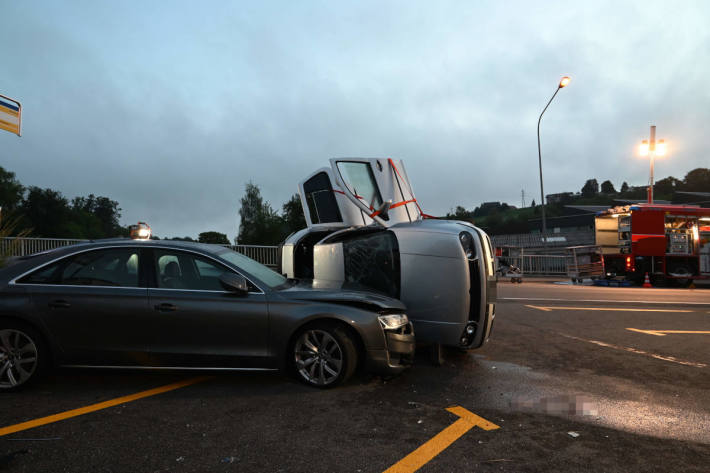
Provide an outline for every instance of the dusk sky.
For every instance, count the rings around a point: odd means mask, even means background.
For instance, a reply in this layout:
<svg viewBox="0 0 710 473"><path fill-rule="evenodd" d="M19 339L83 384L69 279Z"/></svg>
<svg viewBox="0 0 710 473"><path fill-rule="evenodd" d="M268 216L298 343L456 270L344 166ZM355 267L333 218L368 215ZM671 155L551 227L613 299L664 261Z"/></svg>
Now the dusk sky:
<svg viewBox="0 0 710 473"><path fill-rule="evenodd" d="M402 158L424 212L439 215L460 204L470 210L484 201L503 201L520 206L520 189L540 203L536 131L537 118L563 75L570 75L572 83L560 92L542 119L541 134L546 193L580 190L587 178L644 186L648 180L648 160L637 157L637 148L652 124L669 144L669 156L656 162L656 179L672 175L681 179L691 168L710 167L708 128L710 124L710 2L463 2L243 2L109 1L23 2L4 0L0 42L0 93L19 100L23 106L23 137L0 131L0 166L15 173L22 184L54 188L70 198L91 193L116 199L122 208L122 225L146 220L160 237L193 236L212 229L236 237L239 203L248 180L260 185L263 197L278 209L297 189L298 181L336 156Z"/></svg>

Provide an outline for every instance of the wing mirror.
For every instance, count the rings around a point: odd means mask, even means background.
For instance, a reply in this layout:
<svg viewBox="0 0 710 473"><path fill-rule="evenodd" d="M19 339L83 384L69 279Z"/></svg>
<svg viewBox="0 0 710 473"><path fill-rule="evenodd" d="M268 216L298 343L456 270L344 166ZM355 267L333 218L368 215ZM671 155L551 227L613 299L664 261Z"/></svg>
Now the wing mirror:
<svg viewBox="0 0 710 473"><path fill-rule="evenodd" d="M227 272L225 272L220 275L219 280L222 286L228 291L233 292L241 296L245 296L249 293L248 287L248 283L245 277L239 274Z"/></svg>
<svg viewBox="0 0 710 473"><path fill-rule="evenodd" d="M390 208L392 204L392 200L388 200L384 202L383 202L377 210L376 208L376 214L382 218L384 220L388 220L388 213Z"/></svg>

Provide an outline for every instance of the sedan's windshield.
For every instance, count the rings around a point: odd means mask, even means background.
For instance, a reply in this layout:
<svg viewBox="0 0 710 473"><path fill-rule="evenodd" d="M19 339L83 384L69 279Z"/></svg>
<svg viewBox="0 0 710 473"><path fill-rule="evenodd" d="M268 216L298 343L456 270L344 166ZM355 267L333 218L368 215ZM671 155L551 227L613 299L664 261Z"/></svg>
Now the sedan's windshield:
<svg viewBox="0 0 710 473"><path fill-rule="evenodd" d="M258 279L272 289L285 283L287 279L273 270L242 254L236 252L230 249L225 249L217 253L218 256L231 263Z"/></svg>

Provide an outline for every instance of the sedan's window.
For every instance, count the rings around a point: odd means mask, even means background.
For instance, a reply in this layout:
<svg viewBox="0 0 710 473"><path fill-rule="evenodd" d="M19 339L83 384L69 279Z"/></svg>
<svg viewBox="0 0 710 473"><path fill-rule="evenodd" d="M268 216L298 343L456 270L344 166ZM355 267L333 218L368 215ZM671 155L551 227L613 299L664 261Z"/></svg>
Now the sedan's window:
<svg viewBox="0 0 710 473"><path fill-rule="evenodd" d="M57 284L67 285L111 286L128 287L138 287L138 249L124 248L110 249L84 252L68 259L62 267Z"/></svg>
<svg viewBox="0 0 710 473"><path fill-rule="evenodd" d="M157 285L159 288L174 289L224 291L219 279L220 275L229 270L215 262L191 253L169 250L155 250L156 264Z"/></svg>
<svg viewBox="0 0 710 473"><path fill-rule="evenodd" d="M44 267L16 281L21 284L52 284L56 282L58 271L62 262L60 261Z"/></svg>

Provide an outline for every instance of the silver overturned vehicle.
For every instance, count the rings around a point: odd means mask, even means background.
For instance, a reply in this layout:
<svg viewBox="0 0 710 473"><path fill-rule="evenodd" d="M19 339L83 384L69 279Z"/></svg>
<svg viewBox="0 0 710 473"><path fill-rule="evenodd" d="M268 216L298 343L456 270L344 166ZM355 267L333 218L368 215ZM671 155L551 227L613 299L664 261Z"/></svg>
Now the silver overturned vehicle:
<svg viewBox="0 0 710 473"><path fill-rule="evenodd" d="M314 279L314 284L356 284L369 287L406 303L408 316L414 325L418 342L431 343L434 360L441 363L441 346L469 349L479 348L488 340L494 319L496 290L494 260L491 241L484 232L468 222L435 219L423 213L417 202L402 162L390 159L339 158L330 160L331 166L319 169L299 184L299 191L308 227L289 236L282 248L282 270L286 276L301 279Z"/></svg>

